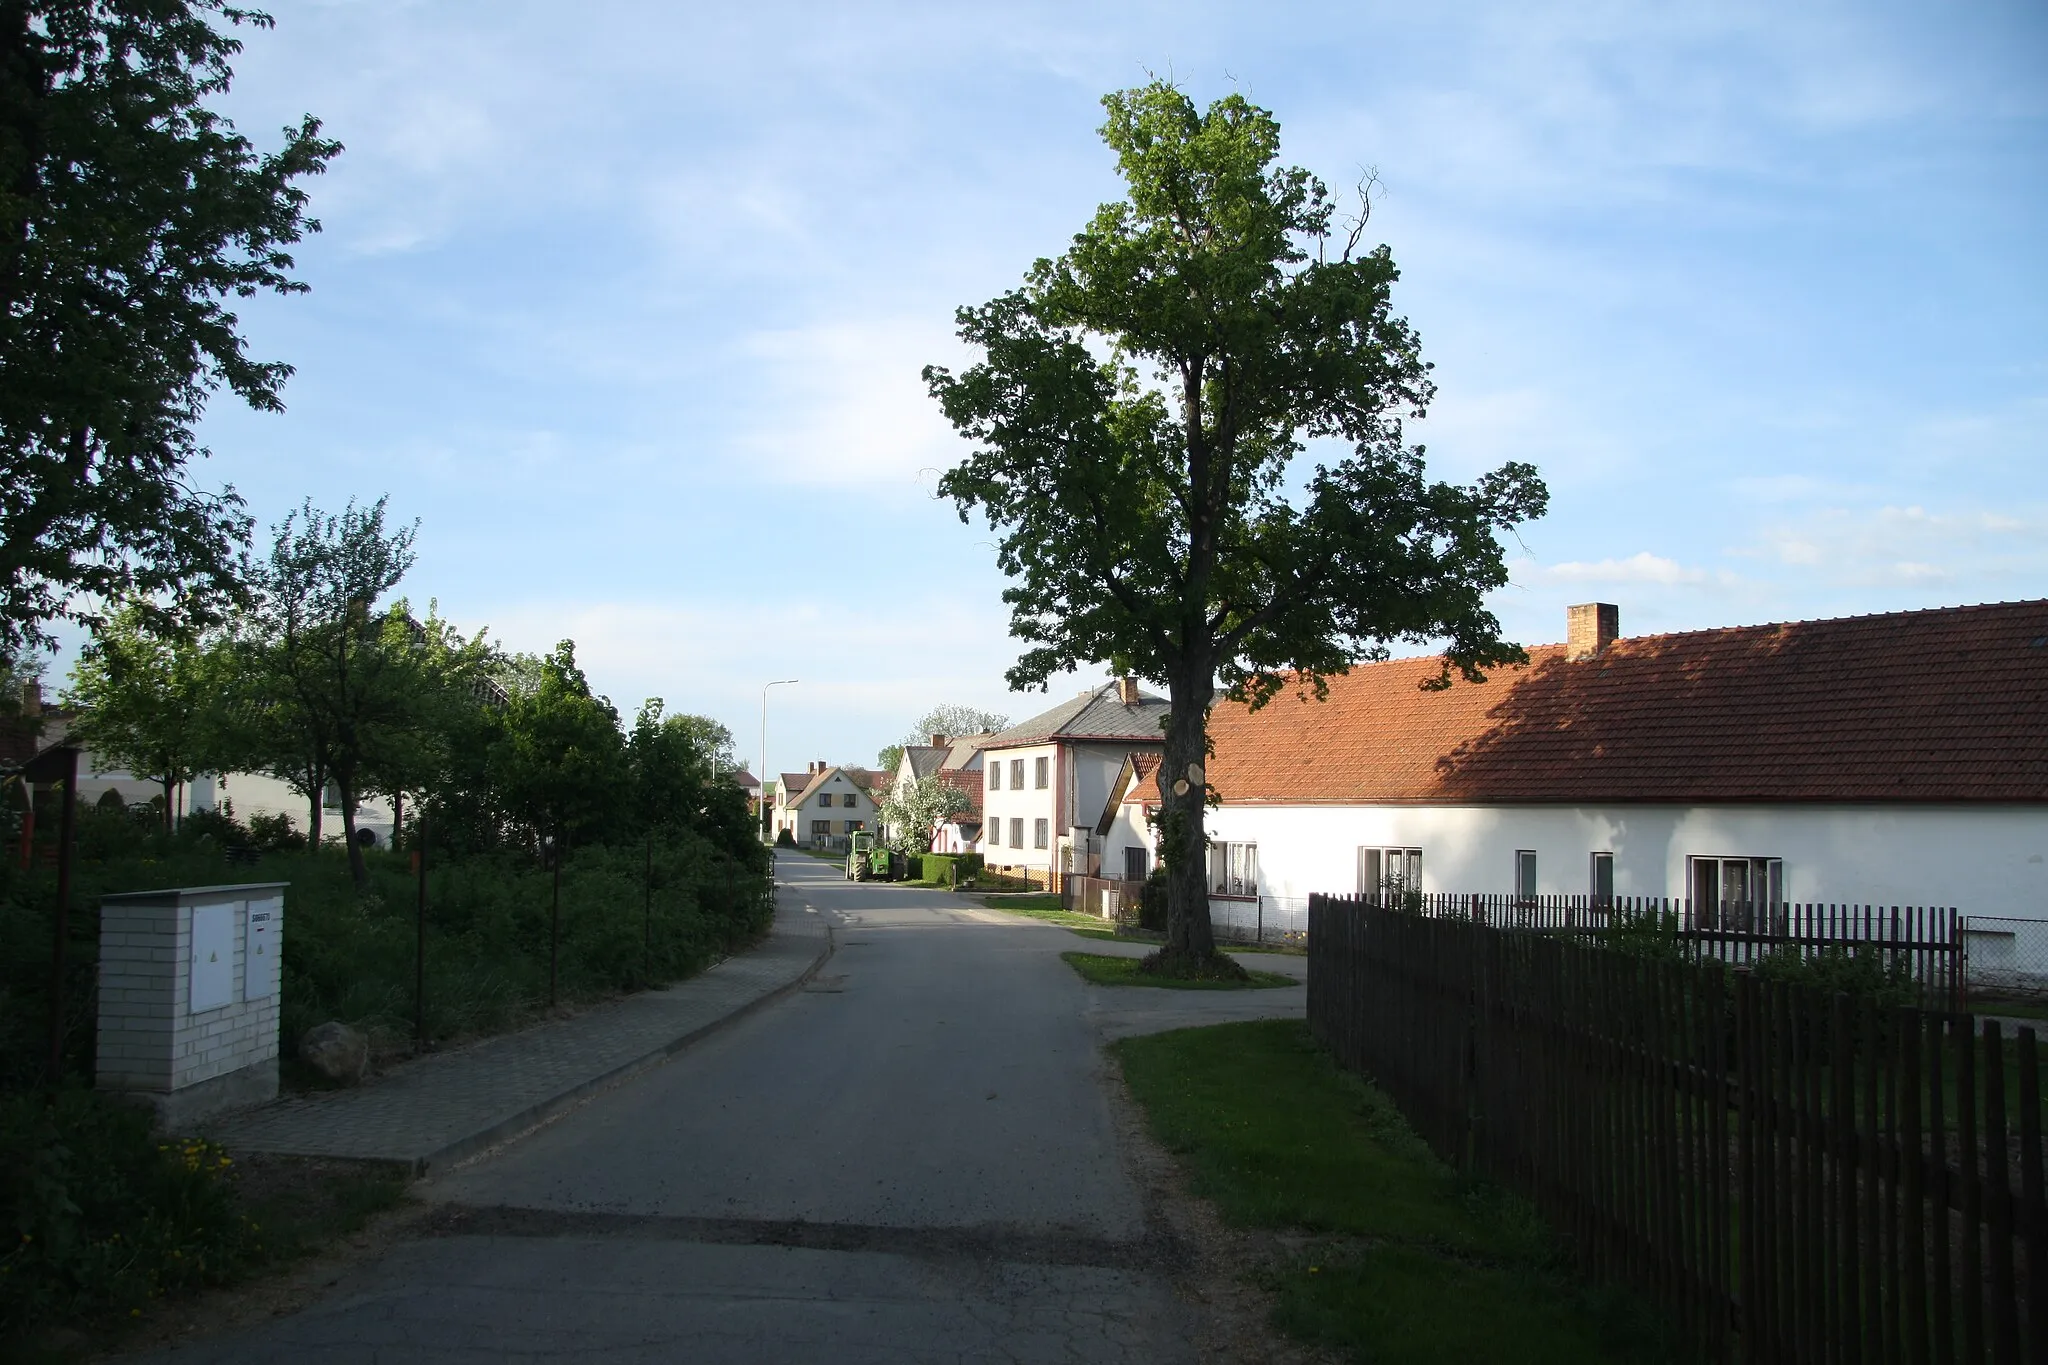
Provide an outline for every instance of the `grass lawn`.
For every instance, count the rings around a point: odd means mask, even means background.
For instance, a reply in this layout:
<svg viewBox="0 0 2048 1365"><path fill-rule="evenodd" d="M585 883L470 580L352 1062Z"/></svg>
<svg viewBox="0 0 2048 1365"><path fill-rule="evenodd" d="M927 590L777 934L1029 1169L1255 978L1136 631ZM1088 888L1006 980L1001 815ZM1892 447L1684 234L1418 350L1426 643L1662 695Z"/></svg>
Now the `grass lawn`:
<svg viewBox="0 0 2048 1365"><path fill-rule="evenodd" d="M1138 970L1142 959L1075 952L1068 952L1060 955L1080 975L1092 984L1111 986L1133 986L1199 990L1225 990L1297 987L1302 984L1291 977L1276 973L1250 971L1250 981L1177 979L1146 974Z"/></svg>
<svg viewBox="0 0 2048 1365"><path fill-rule="evenodd" d="M1666 1327L1631 1295L1590 1288L1574 1276L1555 1239L1530 1206L1495 1189L1461 1179L1433 1156L1383 1094L1337 1068L1300 1021L1260 1021L1131 1038L1112 1048L1155 1136L1187 1164L1195 1193L1214 1202L1225 1220L1239 1225L1304 1230L1318 1239L1273 1273L1277 1323L1285 1332L1381 1365L1448 1365L1479 1361L1537 1365L1674 1360Z"/></svg>

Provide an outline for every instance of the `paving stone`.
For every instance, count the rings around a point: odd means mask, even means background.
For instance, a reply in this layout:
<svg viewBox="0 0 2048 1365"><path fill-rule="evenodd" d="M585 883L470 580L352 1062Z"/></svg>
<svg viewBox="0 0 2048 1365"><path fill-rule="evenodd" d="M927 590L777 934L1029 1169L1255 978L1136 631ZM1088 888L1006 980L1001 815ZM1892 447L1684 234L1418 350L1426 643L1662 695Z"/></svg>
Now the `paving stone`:
<svg viewBox="0 0 2048 1365"><path fill-rule="evenodd" d="M450 1051L420 1057L362 1088L297 1095L214 1122L206 1133L233 1150L402 1162L419 1172L453 1162L518 1133L587 1095L657 1062L728 1020L804 980L832 951L827 919L787 892L779 899L773 931L764 943L673 986L606 1003L570 1019L551 1021Z"/></svg>

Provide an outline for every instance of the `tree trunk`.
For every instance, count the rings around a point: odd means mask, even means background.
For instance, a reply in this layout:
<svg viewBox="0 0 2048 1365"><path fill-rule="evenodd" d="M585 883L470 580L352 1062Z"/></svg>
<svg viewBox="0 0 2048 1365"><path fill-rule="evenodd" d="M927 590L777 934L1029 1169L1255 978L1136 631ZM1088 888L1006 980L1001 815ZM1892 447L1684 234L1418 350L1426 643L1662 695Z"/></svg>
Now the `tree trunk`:
<svg viewBox="0 0 2048 1365"><path fill-rule="evenodd" d="M1186 676L1169 679L1170 712L1158 782L1162 796L1159 846L1162 860L1167 868L1168 920L1165 956L1191 964L1208 963L1216 954L1207 898L1206 784L1188 777L1191 766L1206 772L1206 722L1215 687L1205 671L1190 670Z"/></svg>
<svg viewBox="0 0 2048 1365"><path fill-rule="evenodd" d="M320 846L322 832L325 771L317 765L309 765L307 770L309 798L309 813L307 839L309 852L317 852Z"/></svg>
<svg viewBox="0 0 2048 1365"><path fill-rule="evenodd" d="M174 779L167 774L161 780L164 801L163 818L163 829L166 834L175 832L175 823L173 814L174 792Z"/></svg>
<svg viewBox="0 0 2048 1365"><path fill-rule="evenodd" d="M367 868L361 845L356 836L356 795L352 778L338 776L339 797L350 875L356 890L360 893L368 890Z"/></svg>

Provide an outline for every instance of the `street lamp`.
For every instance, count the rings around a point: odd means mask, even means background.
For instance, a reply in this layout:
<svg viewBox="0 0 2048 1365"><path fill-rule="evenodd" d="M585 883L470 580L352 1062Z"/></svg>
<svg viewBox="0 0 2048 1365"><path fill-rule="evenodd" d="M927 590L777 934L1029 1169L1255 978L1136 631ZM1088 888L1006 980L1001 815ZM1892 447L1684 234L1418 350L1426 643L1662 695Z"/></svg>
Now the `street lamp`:
<svg viewBox="0 0 2048 1365"><path fill-rule="evenodd" d="M770 681L763 686L763 692L760 743L760 754L761 770L757 777L760 783L762 809L763 813L768 813L768 771L766 758L767 706L769 689L778 685L793 685L801 681L794 679Z"/></svg>

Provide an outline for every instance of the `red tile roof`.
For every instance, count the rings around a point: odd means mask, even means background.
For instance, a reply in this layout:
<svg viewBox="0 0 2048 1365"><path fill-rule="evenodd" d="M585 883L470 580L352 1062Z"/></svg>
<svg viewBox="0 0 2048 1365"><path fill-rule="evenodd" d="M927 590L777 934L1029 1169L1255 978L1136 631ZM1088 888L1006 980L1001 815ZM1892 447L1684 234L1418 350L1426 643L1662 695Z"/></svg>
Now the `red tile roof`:
<svg viewBox="0 0 2048 1365"><path fill-rule="evenodd" d="M1496 670L1483 685L1456 681L1446 692L1420 690L1441 668L1434 657L1365 665L1331 681L1325 703L1290 688L1258 713L1228 702L1212 712L1209 778L1227 804L1813 801L2048 802L2048 600L1621 639L1593 660L1567 661L1560 644L1531 648L1529 667Z"/></svg>
<svg viewBox="0 0 2048 1365"><path fill-rule="evenodd" d="M979 823L983 817L983 773L978 770L946 769L934 774L938 779L962 792L968 799L970 811L954 818L954 823Z"/></svg>
<svg viewBox="0 0 2048 1365"><path fill-rule="evenodd" d="M1150 805L1159 803L1163 797L1154 776L1162 760L1162 755L1151 753L1133 753L1128 757L1134 771L1133 780L1121 799L1124 804Z"/></svg>

